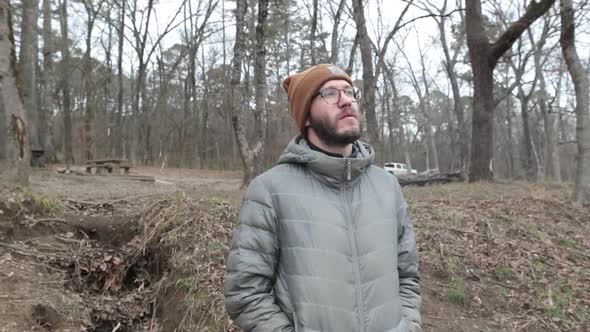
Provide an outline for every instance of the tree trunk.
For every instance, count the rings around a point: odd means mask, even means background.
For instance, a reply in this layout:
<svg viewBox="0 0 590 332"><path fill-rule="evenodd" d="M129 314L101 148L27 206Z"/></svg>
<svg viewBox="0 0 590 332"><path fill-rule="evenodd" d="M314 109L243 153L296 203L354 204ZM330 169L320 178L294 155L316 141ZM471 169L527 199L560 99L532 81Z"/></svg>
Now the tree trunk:
<svg viewBox="0 0 590 332"><path fill-rule="evenodd" d="M248 159L249 153L248 142L247 142L243 119L242 100L240 83L241 79L241 70L244 53L244 42L246 36L244 20L247 9L247 0L237 0L236 9L236 29L234 49L234 57L229 91L230 93L229 101L231 106L231 120L240 156L243 166L243 177L242 186L245 186L252 180L253 170L252 160Z"/></svg>
<svg viewBox="0 0 590 332"><path fill-rule="evenodd" d="M466 27L467 41L474 80L472 135L470 181L487 180L493 180L494 129L495 107L493 99L493 71L499 59L534 21L550 9L555 0L542 0L538 2L531 1L523 16L509 26L494 43L490 43L485 31L481 9L481 0L465 0L466 12Z"/></svg>
<svg viewBox="0 0 590 332"><path fill-rule="evenodd" d="M312 65L316 65L317 63L315 42L318 23L318 0L312 0L312 13L310 39L310 51L311 63ZM260 18L260 11L258 17Z"/></svg>
<svg viewBox="0 0 590 332"><path fill-rule="evenodd" d="M119 2L120 10L119 17L118 40L117 73L117 83L118 87L117 96L117 108L115 118L115 142L114 144L115 156L122 158L128 157L123 152L123 104L124 88L123 81L124 77L123 68L124 33L125 25L125 5L124 1Z"/></svg>
<svg viewBox="0 0 590 332"><path fill-rule="evenodd" d="M61 82L62 100L64 129L64 161L68 169L74 162L72 144L73 135L72 134L71 109L70 84L70 60L68 30L68 25L67 0L62 0L61 4L60 21L61 34L62 34L61 50L62 56L60 72L61 70Z"/></svg>
<svg viewBox="0 0 590 332"><path fill-rule="evenodd" d="M508 97L507 101L506 112L505 118L506 116L506 124L507 128L506 129L508 138L507 139L508 161L509 161L508 170L508 178L514 178L514 150L512 142L512 99Z"/></svg>
<svg viewBox="0 0 590 332"><path fill-rule="evenodd" d="M266 75L266 49L265 45L266 23L268 12L269 0L258 0L258 13L256 31L256 46L255 69L255 95L256 105L254 114L255 132L255 141L253 149L250 153L253 161L254 173L252 177L262 173L264 166L264 162L265 130L265 121L267 92ZM317 0L315 0L317 8Z"/></svg>
<svg viewBox="0 0 590 332"><path fill-rule="evenodd" d="M528 113L529 103L532 92L527 95L523 92L521 84L518 87L518 94L520 102L521 108L521 119L523 128L522 145L523 150L524 154L524 160L523 165L525 173L527 180L532 181L536 181L537 168L537 164L535 163L532 140L529 123L529 117Z"/></svg>
<svg viewBox="0 0 590 332"><path fill-rule="evenodd" d="M361 58L363 66L363 98L361 101L361 111L365 114L369 139L374 148L377 149L381 146L380 141L375 108L376 108L375 100L376 96L375 88L376 84L373 69L373 53L371 47L371 41L367 31L364 13L364 5L362 0L353 0L353 8L361 52ZM376 156L377 163L381 163L382 157L378 150Z"/></svg>
<svg viewBox="0 0 590 332"><path fill-rule="evenodd" d="M434 164L434 168L437 170L440 170L437 147L434 133L432 129L433 124L432 123L431 111L430 88L427 79L426 70L424 60L424 56L420 48L420 56L421 66L422 80L424 84L424 97L421 101L421 108L424 114L426 121L425 128L426 126L426 131L429 141L430 148L432 151L432 156ZM408 168L408 173L409 175L412 169ZM417 80L415 84L418 84Z"/></svg>
<svg viewBox="0 0 590 332"><path fill-rule="evenodd" d="M329 61L332 64L338 64L338 60L339 56L338 51L339 51L338 44L338 39L340 35L339 26L341 19L341 15L345 4L345 0L340 0L337 10L334 17L334 23L332 28L331 41L331 53Z"/></svg>
<svg viewBox="0 0 590 332"><path fill-rule="evenodd" d="M540 89L537 99L543 119L544 131L545 153L545 159L544 163L545 167L545 176L557 182L561 182L561 178L558 153L556 145L555 134L555 115L550 112L550 107L547 106L546 83L545 78L542 72L542 65L537 52L535 52L535 67L537 71L537 76L539 77Z"/></svg>
<svg viewBox="0 0 590 332"><path fill-rule="evenodd" d="M30 148L37 150L42 149L42 145L38 133L38 126L39 116L37 108L37 32L38 4L38 0L23 0L23 10L21 26L21 34L17 82L27 117L28 129L27 127Z"/></svg>
<svg viewBox="0 0 590 332"><path fill-rule="evenodd" d="M0 113L3 117L2 121L6 127L0 134L6 137L0 141L5 144L0 150L0 180L23 185L28 185L30 169L29 165L30 159L30 153L27 128L26 112L23 106L17 86L15 75L16 71L16 59L14 45L14 39L12 27L11 7L8 0L0 0Z"/></svg>
<svg viewBox="0 0 590 332"><path fill-rule="evenodd" d="M102 4L102 1L96 10L91 2L94 0L86 0L84 3L86 9L87 19L87 27L85 44L86 48L84 56L84 63L83 67L84 79L85 111L84 116L84 123L85 147L84 156L85 160L91 160L95 158L94 153L95 146L94 137L96 109L95 94L95 88L92 72L92 60L91 56L92 42L92 35L95 19Z"/></svg>
<svg viewBox="0 0 590 332"><path fill-rule="evenodd" d="M573 10L572 0L561 0L560 17L561 15L561 30L560 43L565 60L574 85L576 97L576 135L578 150L574 193L573 197L574 201L583 204L590 203L590 86L589 79L577 53L575 41L574 8Z"/></svg>
<svg viewBox="0 0 590 332"><path fill-rule="evenodd" d="M43 0L43 69L40 73L41 77L41 93L38 134L42 147L45 151L45 160L55 160L55 153L52 141L52 135L49 130L49 120L54 104L53 94L54 88L54 66L53 61L54 47L52 25L52 17L51 0Z"/></svg>
<svg viewBox="0 0 590 332"><path fill-rule="evenodd" d="M203 73L202 77L204 94L203 97L203 107L202 112L201 127L199 131L199 141L197 145L199 153L199 159L200 163L199 166L202 170L205 166L208 160L208 154L207 152L209 148L208 122L210 102L209 89L209 81L207 75L207 73ZM204 50L202 50L202 62L205 63Z"/></svg>

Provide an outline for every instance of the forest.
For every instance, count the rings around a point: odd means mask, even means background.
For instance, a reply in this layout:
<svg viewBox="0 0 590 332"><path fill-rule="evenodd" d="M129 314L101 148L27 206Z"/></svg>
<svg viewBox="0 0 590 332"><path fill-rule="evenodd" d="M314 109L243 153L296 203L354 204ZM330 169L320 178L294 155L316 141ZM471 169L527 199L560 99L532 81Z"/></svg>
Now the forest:
<svg viewBox="0 0 590 332"><path fill-rule="evenodd" d="M27 124L26 139L31 150L42 151L44 160L70 165L98 158L116 157L128 159L135 164L244 171L244 181L274 164L285 145L296 132L290 118L286 96L279 83L290 74L317 63L333 63L345 68L362 90L363 139L376 147L379 162L400 161L418 170L465 171L472 181L495 179L525 179L529 181L575 181L577 199L588 201L588 59L588 7L585 1L464 2L438 1L298 1L237 1L191 0L107 1L29 0L3 3L2 29L3 97L0 159L14 164L17 120Z"/></svg>

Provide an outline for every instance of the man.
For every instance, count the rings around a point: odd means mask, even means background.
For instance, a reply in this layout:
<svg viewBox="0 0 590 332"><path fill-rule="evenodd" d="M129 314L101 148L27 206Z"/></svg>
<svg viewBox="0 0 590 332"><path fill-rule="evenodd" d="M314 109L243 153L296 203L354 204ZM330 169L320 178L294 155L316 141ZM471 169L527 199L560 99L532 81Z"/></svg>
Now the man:
<svg viewBox="0 0 590 332"><path fill-rule="evenodd" d="M225 291L226 309L231 318L245 331L352 332L421 331L420 307L421 303L414 231L398 181L383 169L373 165L374 151L372 147L359 141L361 134L361 119L358 106L360 92L343 70L333 65L324 64L315 66L287 78L283 83L289 99L292 114L301 134L291 141L279 160L279 165L259 176L249 185L239 216L239 222L232 242L227 264Z"/></svg>

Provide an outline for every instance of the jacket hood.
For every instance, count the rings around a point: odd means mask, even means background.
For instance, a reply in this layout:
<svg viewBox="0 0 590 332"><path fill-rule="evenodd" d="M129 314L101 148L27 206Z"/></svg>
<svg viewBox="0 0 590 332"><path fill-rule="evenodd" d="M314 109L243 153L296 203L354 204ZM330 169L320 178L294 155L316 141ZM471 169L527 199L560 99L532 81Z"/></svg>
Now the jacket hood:
<svg viewBox="0 0 590 332"><path fill-rule="evenodd" d="M355 156L346 158L332 157L318 151L312 150L309 146L306 139L299 135L291 140L279 159L278 164L300 164L306 166L313 172L331 184L338 185L346 181L354 182L373 162L375 157L374 150L369 144L358 141L353 143L356 150ZM347 164L350 161L348 170Z"/></svg>

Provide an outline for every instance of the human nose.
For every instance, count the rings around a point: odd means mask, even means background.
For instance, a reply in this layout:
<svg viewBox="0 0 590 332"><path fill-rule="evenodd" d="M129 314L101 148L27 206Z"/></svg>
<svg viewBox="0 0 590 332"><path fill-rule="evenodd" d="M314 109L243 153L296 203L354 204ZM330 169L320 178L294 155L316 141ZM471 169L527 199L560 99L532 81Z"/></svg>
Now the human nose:
<svg viewBox="0 0 590 332"><path fill-rule="evenodd" d="M339 98L338 105L342 107L350 105L354 101L354 97L350 96L349 96L346 94L344 89L338 91L339 93Z"/></svg>

